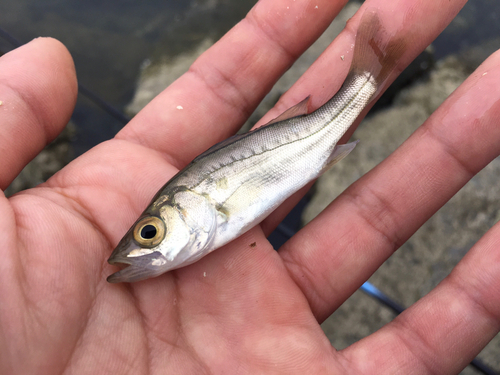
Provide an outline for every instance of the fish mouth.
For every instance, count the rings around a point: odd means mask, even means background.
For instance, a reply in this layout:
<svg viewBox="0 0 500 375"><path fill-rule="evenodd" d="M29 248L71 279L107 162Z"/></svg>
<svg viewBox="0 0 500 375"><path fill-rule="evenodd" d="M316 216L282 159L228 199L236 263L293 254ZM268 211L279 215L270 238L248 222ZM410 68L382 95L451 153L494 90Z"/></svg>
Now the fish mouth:
<svg viewBox="0 0 500 375"><path fill-rule="evenodd" d="M113 259L113 257L108 258L108 263L112 265L118 265L121 269L107 277L107 281L111 283L116 283L129 281L132 276L132 279L134 275L132 263L130 261L123 259L117 260L119 259Z"/></svg>
<svg viewBox="0 0 500 375"><path fill-rule="evenodd" d="M144 267L147 261L135 258L131 258L127 256L131 251L136 249L137 245L128 240L126 241L122 240L113 251L108 260L108 264L119 266L121 269L107 277L107 281L111 283L128 282L132 282L142 280L148 277L145 273L148 269Z"/></svg>
<svg viewBox="0 0 500 375"><path fill-rule="evenodd" d="M125 257L120 254L115 254L114 251L108 260L108 264L119 266L121 269L107 277L107 281L110 283L129 282L138 281L143 279L147 277L141 277L145 270L144 267L135 265L132 259Z"/></svg>
<svg viewBox="0 0 500 375"><path fill-rule="evenodd" d="M110 264L117 265L123 267L121 270L114 273L107 277L107 281L110 283L129 282L133 282L143 280L151 276L145 274L148 270L141 267L135 266L129 263L127 264L122 261L118 262L119 261L109 261Z"/></svg>
<svg viewBox="0 0 500 375"><path fill-rule="evenodd" d="M128 258L122 255L114 254L107 260L109 264L121 267L119 271L114 273L107 277L107 281L111 283L128 282L134 282L143 280L157 276L164 273L163 267L157 266L165 263L162 261L157 261L162 257L157 254L149 254L144 256Z"/></svg>

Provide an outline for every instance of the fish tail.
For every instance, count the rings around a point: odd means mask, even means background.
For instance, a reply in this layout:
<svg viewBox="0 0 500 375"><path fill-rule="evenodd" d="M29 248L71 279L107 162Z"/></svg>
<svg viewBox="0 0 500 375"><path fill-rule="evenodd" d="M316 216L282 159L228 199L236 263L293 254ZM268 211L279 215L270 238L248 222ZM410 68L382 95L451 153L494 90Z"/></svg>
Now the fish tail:
<svg viewBox="0 0 500 375"><path fill-rule="evenodd" d="M396 35L390 36L382 25L377 9L368 9L363 13L361 21L357 31L353 57L349 73L349 75L358 75L368 73L375 81L379 91L384 83L392 72L396 67L406 49L408 42L408 35L403 38Z"/></svg>

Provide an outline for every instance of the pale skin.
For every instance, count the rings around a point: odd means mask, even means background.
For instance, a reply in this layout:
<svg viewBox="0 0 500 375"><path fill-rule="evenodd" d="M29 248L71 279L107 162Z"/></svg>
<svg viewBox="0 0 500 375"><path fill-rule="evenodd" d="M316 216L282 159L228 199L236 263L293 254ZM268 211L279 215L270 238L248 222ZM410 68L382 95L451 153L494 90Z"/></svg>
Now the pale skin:
<svg viewBox="0 0 500 375"><path fill-rule="evenodd" d="M105 263L113 248L165 181L203 150L233 133L290 63L319 35L346 2L329 0L307 1L261 0L247 17L195 63L191 70L161 94L112 139L87 152L42 185L9 198L0 195L0 374L114 373L125 374L217 374L270 373L451 374L459 372L500 330L500 224L489 230L442 283L385 327L342 351L334 350L318 324L339 307L406 239L479 170L500 153L500 53L492 56L389 158L349 188L316 219L275 252L265 238L301 196L297 193L262 223L238 239L192 265L143 282L111 285L105 278L118 269ZM70 117L78 91L72 59L65 48L53 39L38 39L0 58L0 188L5 189L28 161L59 133ZM317 108L339 87L348 69L350 49L360 17L359 12L325 53L284 96L262 123L311 94L310 110ZM393 11L393 15L382 20L388 32L401 29L401 15L414 7L403 28L418 30L419 42L409 44L399 67L403 67L435 38L466 2L462 0L367 0L364 5Z"/></svg>

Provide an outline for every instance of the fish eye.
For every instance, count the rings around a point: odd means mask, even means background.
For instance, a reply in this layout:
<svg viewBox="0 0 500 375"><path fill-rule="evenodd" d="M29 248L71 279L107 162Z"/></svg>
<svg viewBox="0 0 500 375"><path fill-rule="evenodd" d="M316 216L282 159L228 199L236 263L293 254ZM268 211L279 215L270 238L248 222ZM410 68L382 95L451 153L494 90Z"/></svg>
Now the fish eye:
<svg viewBox="0 0 500 375"><path fill-rule="evenodd" d="M150 216L142 219L135 225L133 233L134 239L139 245L150 248L156 246L162 241L165 236L165 225L163 221L159 218L155 216Z"/></svg>
<svg viewBox="0 0 500 375"><path fill-rule="evenodd" d="M153 239L156 235L157 232L156 227L150 224L146 224L148 225L143 226L140 233L142 238L147 239Z"/></svg>

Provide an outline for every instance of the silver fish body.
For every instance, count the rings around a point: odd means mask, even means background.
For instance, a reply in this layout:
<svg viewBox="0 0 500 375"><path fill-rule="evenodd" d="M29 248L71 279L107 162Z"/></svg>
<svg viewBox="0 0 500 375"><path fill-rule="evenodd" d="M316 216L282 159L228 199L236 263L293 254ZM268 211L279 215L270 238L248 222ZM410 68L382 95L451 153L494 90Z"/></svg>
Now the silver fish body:
<svg viewBox="0 0 500 375"><path fill-rule="evenodd" d="M354 56L350 72L341 88L329 101L312 113L305 115L306 102L302 102L270 123L246 134L235 136L214 146L196 158L162 187L145 211L123 238L113 252L108 262L112 264L120 263L128 266L108 277L109 282L136 281L156 276L168 271L191 264L212 251L233 240L260 222L287 198L345 156L354 148L355 143L340 145L336 144L376 94L380 84L388 75L387 61L394 65L395 58L381 54L385 45L378 46L379 21L376 14L367 16L367 22L361 24ZM301 115L287 118L296 113ZM391 47L390 51L400 51Z"/></svg>
<svg viewBox="0 0 500 375"><path fill-rule="evenodd" d="M324 105L312 113L294 117L267 125L245 134L234 137L215 146L202 154L175 176L161 189L133 228L138 225L143 217L155 216L163 221L166 229L165 238L158 244L148 249L140 246L131 229L117 247L110 258L111 263L130 264L125 268L109 277L109 282L135 281L154 276L193 263L205 255L231 241L259 223L287 198L345 156L353 149L354 143L340 146L336 145L377 91L377 84L368 72L364 74L350 76L336 95Z"/></svg>

